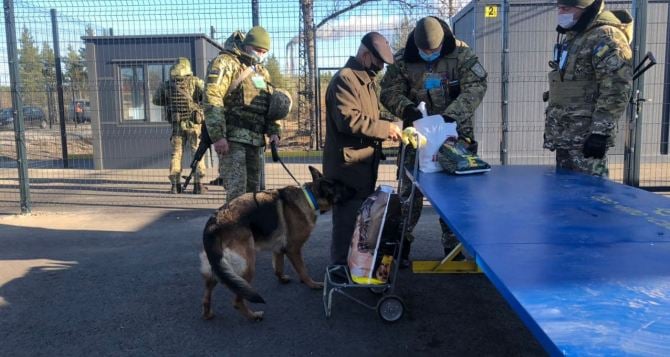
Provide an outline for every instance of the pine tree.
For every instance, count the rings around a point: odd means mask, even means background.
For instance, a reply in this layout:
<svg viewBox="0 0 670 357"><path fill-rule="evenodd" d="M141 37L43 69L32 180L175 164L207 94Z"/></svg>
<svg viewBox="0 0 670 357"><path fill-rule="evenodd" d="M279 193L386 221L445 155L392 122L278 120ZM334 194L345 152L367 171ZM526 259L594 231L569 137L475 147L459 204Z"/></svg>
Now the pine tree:
<svg viewBox="0 0 670 357"><path fill-rule="evenodd" d="M265 66L269 73L271 78L271 83L275 86L281 88L285 88L285 80L284 76L281 72L279 61L277 59L273 54L267 60L266 66Z"/></svg>
<svg viewBox="0 0 670 357"><path fill-rule="evenodd" d="M27 27L24 27L21 34L19 41L20 48L18 49L19 63L19 74L22 86L20 91L24 105L34 105L44 108L46 104L46 97L45 78L43 73L44 65L42 62L42 58L31 34Z"/></svg>

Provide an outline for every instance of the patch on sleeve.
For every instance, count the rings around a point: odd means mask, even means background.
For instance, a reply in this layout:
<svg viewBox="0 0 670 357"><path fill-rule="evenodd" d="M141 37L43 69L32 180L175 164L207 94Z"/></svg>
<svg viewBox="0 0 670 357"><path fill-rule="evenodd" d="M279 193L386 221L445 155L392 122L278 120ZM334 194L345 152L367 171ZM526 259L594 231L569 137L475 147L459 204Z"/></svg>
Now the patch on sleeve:
<svg viewBox="0 0 670 357"><path fill-rule="evenodd" d="M604 43L600 43L595 47L594 52L593 52L596 57L600 58L606 54L609 49L609 47L608 45Z"/></svg>
<svg viewBox="0 0 670 357"><path fill-rule="evenodd" d="M470 71L480 78L485 78L487 74L485 70L481 64L477 61L470 67Z"/></svg>
<svg viewBox="0 0 670 357"><path fill-rule="evenodd" d="M219 82L221 74L221 71L217 68L213 68L208 72L207 79L207 83L210 84L215 84Z"/></svg>

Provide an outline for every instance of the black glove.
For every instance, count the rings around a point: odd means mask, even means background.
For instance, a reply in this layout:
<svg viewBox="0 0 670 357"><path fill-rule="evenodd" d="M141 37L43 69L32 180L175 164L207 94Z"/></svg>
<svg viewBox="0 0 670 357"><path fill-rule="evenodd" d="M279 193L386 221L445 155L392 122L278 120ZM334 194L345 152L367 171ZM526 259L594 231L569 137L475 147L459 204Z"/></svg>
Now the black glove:
<svg viewBox="0 0 670 357"><path fill-rule="evenodd" d="M477 155L478 147L478 142L475 141L469 138L461 136L459 139L463 144L466 149L467 150L474 155Z"/></svg>
<svg viewBox="0 0 670 357"><path fill-rule="evenodd" d="M456 122L456 118L455 120L453 117L442 115L444 116L442 116L445 123L452 123Z"/></svg>
<svg viewBox="0 0 670 357"><path fill-rule="evenodd" d="M404 127L411 126L414 121L422 118L423 116L416 106L412 105L407 105L403 111L402 116Z"/></svg>
<svg viewBox="0 0 670 357"><path fill-rule="evenodd" d="M584 144L583 153L585 158L591 158L602 159L605 155L607 148L607 142L608 136L597 134L592 134L588 136Z"/></svg>

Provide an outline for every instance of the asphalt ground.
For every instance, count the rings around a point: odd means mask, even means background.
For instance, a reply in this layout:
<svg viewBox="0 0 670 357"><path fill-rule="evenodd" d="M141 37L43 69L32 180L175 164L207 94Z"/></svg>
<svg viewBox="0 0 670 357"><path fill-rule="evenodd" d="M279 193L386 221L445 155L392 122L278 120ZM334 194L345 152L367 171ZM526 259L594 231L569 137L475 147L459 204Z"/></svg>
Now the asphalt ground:
<svg viewBox="0 0 670 357"><path fill-rule="evenodd" d="M252 307L266 311L262 322L249 322L231 307L232 293L220 285L215 289L213 301L216 317L208 322L201 319L202 280L199 273L198 253L201 248L201 232L212 209L184 210L124 207L86 207L79 209L69 206L58 211L27 216L0 216L0 356L371 356L529 356L546 354L529 331L483 274L445 275L417 275L403 269L397 278L396 292L406 304L406 313L400 321L393 324L384 323L375 312L336 295L331 318L325 318L321 290L311 290L296 280L292 267L286 270L295 280L284 286L273 276L269 252L260 252L254 285L268 303ZM311 275L321 281L328 260L331 224L330 213L322 216L304 250L306 263ZM441 250L436 213L426 207L415 232L418 238L411 251L414 259L440 259ZM361 288L357 296L374 303L378 297Z"/></svg>

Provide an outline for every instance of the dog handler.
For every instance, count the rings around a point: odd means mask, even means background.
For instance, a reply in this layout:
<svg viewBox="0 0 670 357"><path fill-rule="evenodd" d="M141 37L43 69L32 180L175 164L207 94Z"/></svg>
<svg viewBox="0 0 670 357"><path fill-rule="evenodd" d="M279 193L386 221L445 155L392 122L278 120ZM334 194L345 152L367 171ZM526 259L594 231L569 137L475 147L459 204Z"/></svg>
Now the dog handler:
<svg viewBox="0 0 670 357"><path fill-rule="evenodd" d="M326 93L326 136L323 157L324 177L337 181L355 189L356 193L352 199L335 204L333 208L333 224L331 250L331 264L345 265L354 228L358 209L366 197L374 191L376 183L379 163L382 156L381 141L388 139L399 141L401 134L400 126L381 119L375 79L377 73L383 69L384 64L393 64L392 51L386 39L378 32L370 32L363 37L356 56L350 57L344 67L334 75L329 84Z"/></svg>

